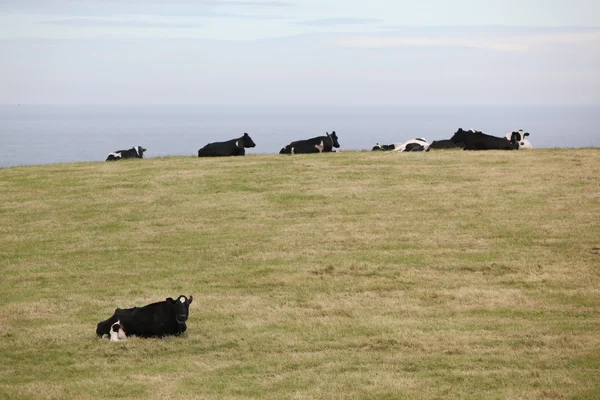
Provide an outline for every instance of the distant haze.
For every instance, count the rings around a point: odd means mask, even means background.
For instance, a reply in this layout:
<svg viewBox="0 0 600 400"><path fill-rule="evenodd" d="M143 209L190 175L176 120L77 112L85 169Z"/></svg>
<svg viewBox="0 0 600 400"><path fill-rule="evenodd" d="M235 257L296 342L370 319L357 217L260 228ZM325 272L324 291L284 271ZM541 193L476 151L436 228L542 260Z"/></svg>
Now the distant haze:
<svg viewBox="0 0 600 400"><path fill-rule="evenodd" d="M387 1L327 0L238 1L226 0L178 0L171 2L147 1L3 0L0 5L0 104L77 104L326 105L531 104L600 104L600 87L600 8L595 0L500 1L462 0Z"/></svg>

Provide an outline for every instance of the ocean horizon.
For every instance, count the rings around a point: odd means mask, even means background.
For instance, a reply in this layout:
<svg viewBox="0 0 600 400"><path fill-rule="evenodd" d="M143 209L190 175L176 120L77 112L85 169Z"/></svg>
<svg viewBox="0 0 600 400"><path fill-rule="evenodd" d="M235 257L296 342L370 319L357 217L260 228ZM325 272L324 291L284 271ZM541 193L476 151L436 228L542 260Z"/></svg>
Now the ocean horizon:
<svg viewBox="0 0 600 400"><path fill-rule="evenodd" d="M277 154L281 148L291 141L323 135L336 130L342 150L369 150L377 143L385 144L403 142L418 137L432 141L450 138L458 128L477 129L496 136L505 136L507 132L522 129L530 133L530 140L534 148L565 148L600 147L600 105L516 105L504 106L486 105L386 106L222 106L176 105L0 105L0 167L62 163L104 161L110 152L140 145L147 149L145 158L172 156L196 156L198 149L211 142L228 140L239 137L247 132L258 146L247 150L247 154Z"/></svg>

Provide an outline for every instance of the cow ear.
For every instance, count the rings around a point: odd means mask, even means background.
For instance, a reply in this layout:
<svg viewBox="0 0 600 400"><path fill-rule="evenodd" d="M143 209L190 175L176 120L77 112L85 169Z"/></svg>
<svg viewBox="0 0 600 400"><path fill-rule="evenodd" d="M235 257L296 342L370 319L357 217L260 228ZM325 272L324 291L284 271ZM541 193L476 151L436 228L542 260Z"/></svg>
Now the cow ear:
<svg viewBox="0 0 600 400"><path fill-rule="evenodd" d="M170 297L166 299L166 302L172 304L175 302L171 297Z"/></svg>
<svg viewBox="0 0 600 400"><path fill-rule="evenodd" d="M525 133L524 136L527 137L525 136L530 136L530 134L529 133Z"/></svg>
<svg viewBox="0 0 600 400"><path fill-rule="evenodd" d="M187 304L191 304L193 300L193 296L191 294L187 300Z"/></svg>
<svg viewBox="0 0 600 400"><path fill-rule="evenodd" d="M244 133L244 136L247 136L245 137L249 136L248 133Z"/></svg>

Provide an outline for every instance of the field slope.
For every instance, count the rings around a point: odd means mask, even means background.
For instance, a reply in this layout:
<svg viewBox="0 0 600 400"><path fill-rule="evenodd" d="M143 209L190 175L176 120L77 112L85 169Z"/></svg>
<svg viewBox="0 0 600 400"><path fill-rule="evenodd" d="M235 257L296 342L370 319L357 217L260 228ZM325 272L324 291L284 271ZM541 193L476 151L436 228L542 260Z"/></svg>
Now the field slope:
<svg viewBox="0 0 600 400"><path fill-rule="evenodd" d="M359 152L298 156L257 155L222 159L179 157L100 163L84 163L0 169L0 320L0 398L15 399L195 399L394 399L401 398L600 399L600 149L562 149L509 152L473 152L451 151L410 154ZM162 340L131 339L117 344L95 338L95 323L108 317L116 307L138 306L182 294L194 296L186 335Z"/></svg>

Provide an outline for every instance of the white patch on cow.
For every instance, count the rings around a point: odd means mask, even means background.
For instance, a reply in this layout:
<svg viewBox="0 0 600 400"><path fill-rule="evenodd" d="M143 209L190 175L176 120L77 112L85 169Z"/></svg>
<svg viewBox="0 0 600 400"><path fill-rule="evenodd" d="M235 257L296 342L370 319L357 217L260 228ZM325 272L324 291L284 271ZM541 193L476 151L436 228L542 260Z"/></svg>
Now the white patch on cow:
<svg viewBox="0 0 600 400"><path fill-rule="evenodd" d="M404 143L394 143L394 149L391 151L401 152L404 147Z"/></svg>
<svg viewBox="0 0 600 400"><path fill-rule="evenodd" d="M239 147L239 141L236 141L235 144L236 147Z"/></svg>
<svg viewBox="0 0 600 400"><path fill-rule="evenodd" d="M294 147L291 147L290 154L295 154Z"/></svg>
<svg viewBox="0 0 600 400"><path fill-rule="evenodd" d="M120 320L116 320L118 321L111 325L109 335L110 333L110 341L119 341L119 332L115 332L113 328L116 326L114 325L119 325L119 330L121 330Z"/></svg>
<svg viewBox="0 0 600 400"><path fill-rule="evenodd" d="M140 152L139 151L138 146L134 146L134 148L138 157L140 156Z"/></svg>
<svg viewBox="0 0 600 400"><path fill-rule="evenodd" d="M126 334L121 325L121 326L118 331L118 335L117 335L119 340L126 340L127 338Z"/></svg>
<svg viewBox="0 0 600 400"><path fill-rule="evenodd" d="M186 299L183 297L181 297L180 300L181 303L185 303Z"/></svg>
<svg viewBox="0 0 600 400"><path fill-rule="evenodd" d="M114 153L110 153L109 156L111 156L111 155L116 158L120 158L122 157L121 153L117 153L113 152Z"/></svg>
<svg viewBox="0 0 600 400"><path fill-rule="evenodd" d="M406 151L407 146L411 144L419 144L417 145L422 146L422 151L427 151L430 145L425 139L420 138L416 138L408 141L403 144L395 149L393 150L398 152L402 152Z"/></svg>
<svg viewBox="0 0 600 400"><path fill-rule="evenodd" d="M320 143L321 144L315 145L315 148L319 150L319 152L323 152L324 148L324 144L322 140Z"/></svg>

